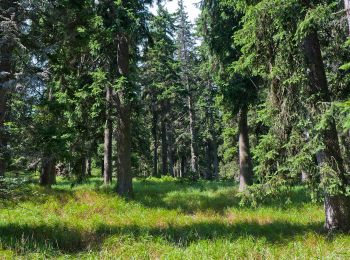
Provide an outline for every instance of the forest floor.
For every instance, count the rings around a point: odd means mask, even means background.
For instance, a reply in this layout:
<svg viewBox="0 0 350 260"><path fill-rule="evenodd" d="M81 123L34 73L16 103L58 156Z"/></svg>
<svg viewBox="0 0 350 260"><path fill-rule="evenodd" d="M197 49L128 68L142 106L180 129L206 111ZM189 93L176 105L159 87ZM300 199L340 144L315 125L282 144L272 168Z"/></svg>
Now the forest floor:
<svg viewBox="0 0 350 260"><path fill-rule="evenodd" d="M160 179L134 180L135 198L127 201L117 197L111 188L101 188L101 180L93 177L88 183L72 188L69 181L61 180L51 189L44 189L32 184L28 184L35 194L22 198L15 204L0 205L0 259L46 259L50 258L75 259L219 259L350 259L350 235L337 235L330 238L323 230L323 212L322 205L309 202L305 188L299 187L295 188L290 199L291 203L281 201L264 205L257 208L241 207L236 196L237 189L230 181L210 182L202 181L191 183L166 178Z"/></svg>

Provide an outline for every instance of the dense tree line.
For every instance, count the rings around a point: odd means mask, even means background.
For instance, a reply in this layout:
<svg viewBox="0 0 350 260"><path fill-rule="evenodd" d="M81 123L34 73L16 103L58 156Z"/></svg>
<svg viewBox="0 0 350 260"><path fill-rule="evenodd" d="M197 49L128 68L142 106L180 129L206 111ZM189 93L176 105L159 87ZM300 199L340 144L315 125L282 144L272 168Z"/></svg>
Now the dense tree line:
<svg viewBox="0 0 350 260"><path fill-rule="evenodd" d="M350 83L349 70L350 20L349 1L275 0L248 1L244 0L203 0L198 4L201 14L195 25L190 22L182 0L178 1L178 11L169 14L162 1L62 0L15 1L2 0L0 4L0 175L5 176L8 171L25 169L40 172L40 185L53 186L57 175L73 179L77 184L92 176L92 169L98 169L106 185L116 179L116 192L122 196L133 196L132 177L169 176L194 180L203 179L233 178L239 182L239 190L243 200L262 199L269 194L281 194L287 188L305 182L314 198L323 197L325 205L325 225L328 230L350 230L350 133ZM152 4L157 6L156 15L149 12Z"/></svg>

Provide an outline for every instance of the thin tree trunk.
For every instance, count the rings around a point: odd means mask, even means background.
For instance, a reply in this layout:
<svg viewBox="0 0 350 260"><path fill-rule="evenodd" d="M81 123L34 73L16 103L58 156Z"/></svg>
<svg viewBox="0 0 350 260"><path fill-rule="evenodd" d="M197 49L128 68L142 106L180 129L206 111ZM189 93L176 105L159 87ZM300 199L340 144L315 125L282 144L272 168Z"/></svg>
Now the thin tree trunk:
<svg viewBox="0 0 350 260"><path fill-rule="evenodd" d="M54 158L52 157L43 157L42 162L41 172L40 179L40 185L49 187L54 184L56 183L56 172L55 168L56 162Z"/></svg>
<svg viewBox="0 0 350 260"><path fill-rule="evenodd" d="M214 134L212 143L213 145L212 153L213 163L213 179L217 179L219 176L219 169L218 152L216 136Z"/></svg>
<svg viewBox="0 0 350 260"><path fill-rule="evenodd" d="M313 31L308 34L304 40L304 53L309 71L308 72L310 86L313 96L313 105L318 113L321 112L318 108L319 103L324 102L331 102L330 94L327 81L318 35L316 31ZM345 187L348 183L347 177L345 175L344 165L341 155L335 120L333 118L328 120L328 124L321 133L321 137L324 145L324 150L318 154L318 163L320 167L327 165L332 168L332 172L321 177L325 179L335 177L331 175L337 174L336 178L341 182L340 192L344 192ZM326 186L325 195L325 228L331 231L333 230L350 231L350 198L340 194L329 194Z"/></svg>
<svg viewBox="0 0 350 260"><path fill-rule="evenodd" d="M107 185L111 183L112 181L112 145L113 127L111 115L111 114L112 92L111 87L107 87L106 90L106 120L104 132L104 155L103 168L103 172L104 184Z"/></svg>
<svg viewBox="0 0 350 260"><path fill-rule="evenodd" d="M171 176L175 177L174 168L174 157L173 140L173 135L171 127L169 127L168 136L169 151L168 152L169 168L169 172L170 176Z"/></svg>
<svg viewBox="0 0 350 260"><path fill-rule="evenodd" d="M180 166L180 176L181 178L185 177L186 173L185 170L186 168L185 163L186 165L186 160L185 156L183 156L181 157Z"/></svg>
<svg viewBox="0 0 350 260"><path fill-rule="evenodd" d="M308 182L310 178L309 173L304 170L302 170L301 175L301 181L302 183L306 183ZM308 143L310 140L310 136L308 130L304 130L304 133L303 133L305 141L306 142Z"/></svg>
<svg viewBox="0 0 350 260"><path fill-rule="evenodd" d="M5 127L4 125L6 120L7 111L8 107L7 106L9 90L7 89L10 87L5 85L13 78L12 54L13 54L14 47L10 40L5 37L1 38L0 49L0 73L1 71L0 80L0 176L4 176L5 174L7 163L7 137ZM0 5L0 9L5 11L1 14L8 17L15 15L15 12L17 4L12 1L1 1ZM9 10L13 10L9 12Z"/></svg>
<svg viewBox="0 0 350 260"><path fill-rule="evenodd" d="M206 154L207 160L206 158L207 168L205 172L205 179L209 180L210 179L212 178L212 156L211 141L209 140L207 141L206 150Z"/></svg>
<svg viewBox="0 0 350 260"><path fill-rule="evenodd" d="M85 155L83 155L81 159L81 169L80 182L81 182L85 179L87 175L86 176L87 172L87 166L86 162L87 160L87 156Z"/></svg>
<svg viewBox="0 0 350 260"><path fill-rule="evenodd" d="M7 111L7 104L6 106L7 100L7 93L6 89L1 86L0 87L0 177L4 176L5 175L6 167L6 159L7 141L6 132L4 124Z"/></svg>
<svg viewBox="0 0 350 260"><path fill-rule="evenodd" d="M344 4L347 18L348 23L349 37L350 35L350 0L344 0Z"/></svg>
<svg viewBox="0 0 350 260"><path fill-rule="evenodd" d="M163 118L161 122L161 131L162 149L162 175L167 175L168 173L168 148L167 135L166 120L163 114Z"/></svg>
<svg viewBox="0 0 350 260"><path fill-rule="evenodd" d="M186 17L185 13L183 0L179 2L180 11L179 9L180 15L179 38L180 46L180 50L179 48L182 64L182 80L183 86L187 87L187 100L189 123L191 143L191 153L190 164L192 173L196 176L198 169L198 157L196 141L195 118L195 113L193 103L192 91L189 79L190 63L190 57L186 39Z"/></svg>
<svg viewBox="0 0 350 260"><path fill-rule="evenodd" d="M117 101L118 121L116 134L117 136L117 193L121 196L129 197L133 195L131 164L131 107L127 92L128 84L127 79L129 75L129 44L126 35L120 34L118 38L118 57L117 61L119 73L124 79L123 86L118 92L116 97Z"/></svg>
<svg viewBox="0 0 350 260"><path fill-rule="evenodd" d="M253 173L251 157L250 151L249 140L248 124L247 119L248 108L245 104L241 109L239 113L239 152L240 174L240 178L239 191L241 192L245 190L247 186L251 185L253 180Z"/></svg>
<svg viewBox="0 0 350 260"><path fill-rule="evenodd" d="M198 164L197 159L198 161L197 154L196 136L195 123L195 115L193 105L192 95L191 94L189 89L188 100L189 119L190 125L191 147L191 169L192 173L197 173L198 169Z"/></svg>
<svg viewBox="0 0 350 260"><path fill-rule="evenodd" d="M302 183L307 183L309 180L309 175L306 171L302 171L301 175L301 179Z"/></svg>
<svg viewBox="0 0 350 260"><path fill-rule="evenodd" d="M153 100L152 109L153 116L152 121L152 132L154 145L153 152L153 176L155 177L159 177L158 174L158 115L156 107L156 100Z"/></svg>
<svg viewBox="0 0 350 260"><path fill-rule="evenodd" d="M91 165L92 161L91 160L91 156L88 156L86 159L85 163L86 167L86 176L91 177L92 175L92 169Z"/></svg>

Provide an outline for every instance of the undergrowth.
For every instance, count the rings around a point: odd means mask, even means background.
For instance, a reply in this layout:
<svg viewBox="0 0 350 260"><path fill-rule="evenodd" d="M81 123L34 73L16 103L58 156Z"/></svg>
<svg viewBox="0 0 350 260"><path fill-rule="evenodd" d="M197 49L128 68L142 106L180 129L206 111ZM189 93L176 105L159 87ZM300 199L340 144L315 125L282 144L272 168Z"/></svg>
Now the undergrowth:
<svg viewBox="0 0 350 260"><path fill-rule="evenodd" d="M106 187L99 178L92 178L86 183L72 187L69 181L61 180L51 189L40 188L35 183L28 183L26 187L33 191L34 196L24 196L14 204L4 203L0 210L0 259L46 259L50 258L75 259L131 259L268 259L311 259L349 259L350 235L337 235L330 240L323 231L323 205L311 203L304 187L294 187L287 200L270 201L255 208L240 205L236 186L228 181L209 182L205 181L191 182L175 180L170 178L154 179L140 179L134 181L135 195L132 200L125 200L117 197L112 186Z"/></svg>

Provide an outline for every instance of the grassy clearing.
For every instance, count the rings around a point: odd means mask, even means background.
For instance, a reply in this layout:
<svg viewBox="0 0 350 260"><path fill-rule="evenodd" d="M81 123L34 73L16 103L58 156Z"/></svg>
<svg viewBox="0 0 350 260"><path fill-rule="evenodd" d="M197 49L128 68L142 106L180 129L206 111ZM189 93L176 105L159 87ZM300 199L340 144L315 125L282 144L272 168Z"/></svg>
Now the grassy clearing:
<svg viewBox="0 0 350 260"><path fill-rule="evenodd" d="M287 204L282 201L260 207L255 209L238 206L238 201L235 197L236 189L230 182L200 182L192 184L166 178L158 180L135 180L135 199L128 201L118 198L109 187L101 187L101 180L91 179L89 183L71 189L69 183L62 180L50 190L41 189L35 185L30 186L38 193L35 197L29 196L13 206L3 206L0 210L0 258L45 259L49 258L76 259L107 259L116 258L127 259L131 258L142 259L148 258L177 259L286 259L295 258L350 259L350 235L339 235L330 239L322 230L323 218L323 206L310 203L302 188L296 188L291 197L292 203Z"/></svg>

